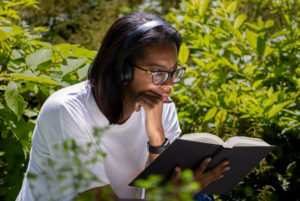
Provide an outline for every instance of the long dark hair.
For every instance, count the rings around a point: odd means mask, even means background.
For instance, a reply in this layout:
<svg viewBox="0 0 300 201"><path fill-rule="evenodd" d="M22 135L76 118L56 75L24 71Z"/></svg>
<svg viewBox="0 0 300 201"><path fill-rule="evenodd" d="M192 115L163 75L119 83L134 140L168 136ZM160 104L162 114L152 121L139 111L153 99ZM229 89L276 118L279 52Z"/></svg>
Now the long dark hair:
<svg viewBox="0 0 300 201"><path fill-rule="evenodd" d="M153 14L141 12L135 12L124 16L117 20L110 28L106 34L99 50L93 62L90 66L88 74L88 78L91 89L96 101L97 105L108 119L110 124L116 124L123 116L123 112L122 91L121 93L122 84L120 84L118 73L116 68L117 56L123 42L131 32L147 22L155 20L163 20L158 16ZM131 43L127 48L127 56L130 60L134 60L138 58L143 58L142 48L149 45L161 44L170 41L174 42L177 47L178 52L181 44L181 36L179 32L174 29L171 25L167 24L165 25L156 27L148 31L136 40Z"/></svg>

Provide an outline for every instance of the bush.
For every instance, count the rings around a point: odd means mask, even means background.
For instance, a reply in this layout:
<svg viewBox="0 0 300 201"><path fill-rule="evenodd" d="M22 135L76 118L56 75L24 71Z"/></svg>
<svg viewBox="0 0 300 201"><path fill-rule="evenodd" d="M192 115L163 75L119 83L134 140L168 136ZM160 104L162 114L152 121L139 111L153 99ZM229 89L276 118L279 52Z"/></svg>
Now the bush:
<svg viewBox="0 0 300 201"><path fill-rule="evenodd" d="M37 1L31 0L22 1L20 0L15 1L4 1L0 3L0 76L0 130L1 134L0 143L0 196L1 200L14 200L19 192L28 161L29 153L31 146L31 138L35 124L36 118L43 103L49 95L58 89L78 82L84 79L87 73L88 67L96 53L86 49L77 45L65 44L53 45L41 41L41 33L48 30L43 27L29 27L19 16L19 11L25 7L34 5Z"/></svg>
<svg viewBox="0 0 300 201"><path fill-rule="evenodd" d="M291 1L263 1L257 0L245 1L228 1L191 0L182 2L178 10L173 9L167 17L183 35L183 45L180 51L179 58L180 62L189 66L185 76L184 83L175 87L175 96L177 100L178 115L183 133L196 132L211 132L225 139L237 135L241 135L262 138L270 144L276 145L276 149L230 194L220 197L225 200L274 200L297 199L297 187L299 183L299 153L300 109L299 100L300 76L299 17L299 2Z"/></svg>
<svg viewBox="0 0 300 201"><path fill-rule="evenodd" d="M189 66L183 83L175 86L174 97L177 101L178 114L183 133L196 132L211 132L225 139L235 135L242 135L262 138L269 143L276 145L276 149L254 170L246 178L230 195L218 197L223 200L296 200L299 183L299 136L300 126L299 89L300 85L299 22L299 2L290 0L275 1L248 0L230 1L190 0L181 2L180 9L170 11L167 17L183 34L183 43L179 57L180 62ZM0 128L1 133L0 144L0 200L14 200L19 192L27 165L31 144L30 142L38 113L43 103L49 95L59 88L74 84L84 80L89 65L96 53L80 46L66 43L55 45L41 41L42 34L48 30L43 27L29 27L19 16L19 11L28 6L35 6L36 0L16 0L14 1L1 1L0 6ZM162 198L164 193L170 193L167 186L165 191L158 189L150 190L149 199L156 194ZM175 196L189 196L180 192Z"/></svg>

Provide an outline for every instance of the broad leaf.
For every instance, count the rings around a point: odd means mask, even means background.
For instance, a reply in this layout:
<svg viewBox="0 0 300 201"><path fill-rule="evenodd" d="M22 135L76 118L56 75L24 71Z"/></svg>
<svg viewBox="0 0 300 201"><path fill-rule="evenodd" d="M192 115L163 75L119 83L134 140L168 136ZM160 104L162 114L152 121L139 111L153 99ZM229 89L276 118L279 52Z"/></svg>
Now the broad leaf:
<svg viewBox="0 0 300 201"><path fill-rule="evenodd" d="M12 80L7 86L5 93L5 100L8 107L16 114L18 118L20 118L27 104L24 100L23 97L18 94L18 88L16 84Z"/></svg>
<svg viewBox="0 0 300 201"><path fill-rule="evenodd" d="M26 75L22 74L20 75L12 75L12 78L15 80L23 80L36 82L40 83L56 85L59 85L59 83L44 75L43 77L39 77L32 75Z"/></svg>
<svg viewBox="0 0 300 201"><path fill-rule="evenodd" d="M72 71L75 70L81 66L86 62L86 59L66 59L66 63L67 63L66 65L62 65L61 68L61 69L63 73L63 75L61 76L63 76Z"/></svg>
<svg viewBox="0 0 300 201"><path fill-rule="evenodd" d="M256 50L257 46L257 34L247 29L245 32L245 33L247 40L252 48Z"/></svg>
<svg viewBox="0 0 300 201"><path fill-rule="evenodd" d="M46 62L50 60L52 55L52 50L48 49L41 49L27 56L25 60L27 65L27 66L31 67L31 69L35 70L39 64Z"/></svg>
<svg viewBox="0 0 300 201"><path fill-rule="evenodd" d="M81 68L77 70L77 74L79 79L80 80L84 79L88 74L88 71L90 64L87 64L85 65Z"/></svg>

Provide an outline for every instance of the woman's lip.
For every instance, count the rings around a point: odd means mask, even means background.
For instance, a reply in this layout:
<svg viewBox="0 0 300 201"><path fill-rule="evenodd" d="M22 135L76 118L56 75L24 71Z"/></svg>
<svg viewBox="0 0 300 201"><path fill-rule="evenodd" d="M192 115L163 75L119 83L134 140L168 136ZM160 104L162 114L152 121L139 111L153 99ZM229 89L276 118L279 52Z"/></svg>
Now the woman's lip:
<svg viewBox="0 0 300 201"><path fill-rule="evenodd" d="M169 94L164 94L162 95L164 100L165 101L169 98Z"/></svg>

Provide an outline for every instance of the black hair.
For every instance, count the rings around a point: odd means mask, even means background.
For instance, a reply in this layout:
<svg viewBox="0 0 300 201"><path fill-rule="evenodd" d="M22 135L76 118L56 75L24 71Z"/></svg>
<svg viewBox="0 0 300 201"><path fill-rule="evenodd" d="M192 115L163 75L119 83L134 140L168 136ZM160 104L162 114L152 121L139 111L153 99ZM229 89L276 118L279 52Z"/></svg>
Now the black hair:
<svg viewBox="0 0 300 201"><path fill-rule="evenodd" d="M116 66L118 53L120 50L125 39L136 29L147 22L157 20L165 20L154 14L139 12L135 12L124 16L117 20L109 29L104 38L101 46L89 69L88 76L89 83L96 102L98 106L109 121L110 124L116 124L123 116L122 85L120 82ZM156 27L148 31L134 41L129 44L126 51L128 55L124 59L125 66L129 61L133 62L137 59L143 58L143 48L150 45L162 44L170 41L175 43L178 53L181 43L181 36L179 32L170 25L166 23L166 25Z"/></svg>

